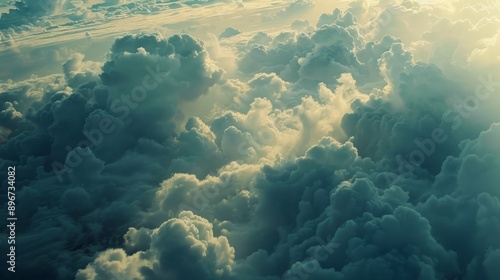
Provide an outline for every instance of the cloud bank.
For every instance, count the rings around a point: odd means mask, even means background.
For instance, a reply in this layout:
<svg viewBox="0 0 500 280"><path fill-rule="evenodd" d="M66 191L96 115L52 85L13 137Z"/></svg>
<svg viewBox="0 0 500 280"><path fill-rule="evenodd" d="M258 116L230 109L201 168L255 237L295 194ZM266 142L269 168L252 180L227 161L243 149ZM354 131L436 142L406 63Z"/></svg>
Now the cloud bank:
<svg viewBox="0 0 500 280"><path fill-rule="evenodd" d="M115 40L103 61L91 61L77 53L62 65L61 74L0 84L0 154L2 170L16 165L18 232L18 279L218 279L225 280L332 279L345 280L378 279L497 279L500 275L500 192L498 185L500 170L500 115L498 111L500 55L498 50L499 8L490 2L453 1L431 6L412 1L382 1L375 5L362 1L351 1L346 9L323 13L316 22L293 19L289 29L279 33L247 32L228 27L219 38L233 44L236 67L224 69L205 43L186 33L164 37L158 34L125 35ZM299 19L301 14L292 7L312 6L310 1L296 1L280 13Z"/></svg>

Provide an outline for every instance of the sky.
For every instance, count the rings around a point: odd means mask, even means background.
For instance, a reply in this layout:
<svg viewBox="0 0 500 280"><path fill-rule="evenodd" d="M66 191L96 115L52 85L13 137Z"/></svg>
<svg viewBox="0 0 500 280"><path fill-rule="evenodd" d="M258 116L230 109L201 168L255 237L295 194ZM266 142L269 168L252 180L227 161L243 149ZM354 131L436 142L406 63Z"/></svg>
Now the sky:
<svg viewBox="0 0 500 280"><path fill-rule="evenodd" d="M401 1L261 0L9 0L0 2L0 168L2 189L0 193L2 220L9 216L10 171L15 169L15 244L11 244L12 229L0 231L0 249L3 261L1 279L152 280L490 280L500 279L500 64L500 1L488 0Z"/></svg>

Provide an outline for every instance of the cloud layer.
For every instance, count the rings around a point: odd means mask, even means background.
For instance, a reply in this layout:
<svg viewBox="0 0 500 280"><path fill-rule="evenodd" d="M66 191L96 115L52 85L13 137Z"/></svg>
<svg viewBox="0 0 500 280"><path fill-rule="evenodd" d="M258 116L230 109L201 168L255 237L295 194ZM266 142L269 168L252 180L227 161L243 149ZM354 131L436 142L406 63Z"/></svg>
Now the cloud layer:
<svg viewBox="0 0 500 280"><path fill-rule="evenodd" d="M314 23L300 18L304 7L312 8L318 5L310 1L294 1L285 9L261 17L262 22L290 19L291 27L278 33L242 31L230 26L215 39L219 49L190 35L133 34L117 38L102 61L90 61L77 52L61 65L61 74L0 84L0 156L2 169L16 165L18 232L18 271L15 276L20 279L219 279L223 280L334 279L343 280L378 279L497 279L500 275L500 192L498 185L500 170L500 114L498 110L500 56L498 48L499 8L490 2L457 1L431 6L412 1L350 2L346 9L324 13ZM219 53L226 47L236 64L227 68ZM18 12L33 6L26 1Z"/></svg>

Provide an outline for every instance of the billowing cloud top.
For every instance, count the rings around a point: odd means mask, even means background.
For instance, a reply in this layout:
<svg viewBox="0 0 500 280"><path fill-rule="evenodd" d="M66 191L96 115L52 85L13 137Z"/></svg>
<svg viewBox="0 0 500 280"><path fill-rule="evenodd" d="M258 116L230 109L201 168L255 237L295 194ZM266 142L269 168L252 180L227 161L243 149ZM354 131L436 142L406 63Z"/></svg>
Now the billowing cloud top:
<svg viewBox="0 0 500 280"><path fill-rule="evenodd" d="M91 35L62 44L49 61L60 69L56 73L22 79L14 69L6 73L14 78L0 82L0 169L6 171L9 165L16 167L16 272L1 271L13 279L67 279L90 280L126 279L211 280L249 280L476 279L495 280L500 278L500 141L500 93L499 5L494 1L444 1L431 5L416 1L352 1L333 11L323 11L328 2L299 1L277 1L274 8L258 6L259 2L176 1L180 13L198 13L200 26L190 29L179 23L182 32L173 32L174 23L164 30L119 35L111 42ZM175 8L171 1L85 1L81 4L56 0L48 10L35 1L21 1L0 18L1 38L11 38L4 51L30 66L43 63L15 44L25 35L62 29L61 17L80 33L90 21L106 30L105 16L128 9L132 24L163 17L163 12ZM249 13L257 8L255 25L238 23L238 13L224 16L200 13L229 6ZM101 14L101 23L79 17L82 7ZM7 251L7 235L0 235L2 253ZM80 43L93 51L77 52ZM2 185L6 191L8 180L3 179Z"/></svg>

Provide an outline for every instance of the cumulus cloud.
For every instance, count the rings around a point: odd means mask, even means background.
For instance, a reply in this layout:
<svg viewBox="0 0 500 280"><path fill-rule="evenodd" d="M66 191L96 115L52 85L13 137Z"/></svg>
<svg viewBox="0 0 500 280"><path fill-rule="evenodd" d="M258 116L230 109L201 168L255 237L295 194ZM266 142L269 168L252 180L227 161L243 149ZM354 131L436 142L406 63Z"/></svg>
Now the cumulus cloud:
<svg viewBox="0 0 500 280"><path fill-rule="evenodd" d="M338 9L323 14L313 21L294 18L313 2L296 1L272 15L273 20L286 20L290 30L271 32L226 28L212 46L187 34L170 35L138 34L117 37L102 61L76 53L61 62L60 74L0 83L0 167L16 165L16 195L18 276L23 279L205 279L209 280L352 279L497 279L500 247L500 194L498 187L500 164L500 115L496 107L499 101L498 20L493 12L499 8L488 2L457 1L432 6L410 1L350 2L345 11ZM236 64L222 69L219 64L222 51ZM194 6L213 1L193 1L181 3ZM93 7L107 11L110 6Z"/></svg>
<svg viewBox="0 0 500 280"><path fill-rule="evenodd" d="M27 184L19 193L21 202L19 215L23 216L26 222L31 221L38 227L37 233L28 232L20 237L21 242L28 253L29 243L23 242L32 238L49 238L57 226L62 238L54 247L47 246L43 251L33 252L28 265L34 270L40 270L44 277L65 279L71 276L86 254L83 244L113 244L113 232L127 224L131 226L139 208L126 206L126 200L133 204L140 202L125 190L123 200L116 200L115 193L119 189L136 188L139 193L148 192L147 181L153 179L158 183L167 178L150 174L151 168L158 170L163 166L167 168L174 161L185 161L185 168L180 168L181 164L172 164L172 172L193 169L188 166L197 166L201 176L205 176L211 168L212 158L201 166L208 159L198 156L204 153L206 143L213 141L207 128L201 121L191 121L175 140L171 137L178 135L175 115L179 112L176 104L192 100L203 94L221 78L222 71L212 64L201 42L187 35L177 36L166 39L150 35L144 36L127 36L117 40L112 47L108 60L102 67L102 73L95 72L95 64L85 62L82 55L77 54L63 65L64 77L68 87L59 88L45 80L45 92L36 94L28 87L14 90L24 84L5 85L2 127L8 131L9 140L2 148L3 165L16 163L18 172L17 181ZM144 174L144 180L135 187L112 183L113 179L105 174L107 168L119 178L123 168L135 168L143 165L148 174ZM66 258L64 254L54 259L53 266L47 269L42 259L45 254L55 254L64 247L77 258ZM57 197L55 207L46 208L42 206L48 201L43 192L54 193ZM54 223L43 212L50 216L64 213L65 218ZM81 219L88 219L88 224L78 232L77 225ZM201 150L193 152L188 147L192 147L190 141L198 142ZM173 142L172 150L162 145L166 141ZM104 207L98 205L109 199L112 203ZM26 161L20 161L15 155L23 155ZM213 153L217 153L217 147L213 145ZM155 164L150 158L158 158ZM19 273L26 276L29 271ZM38 204L28 197L38 200Z"/></svg>
<svg viewBox="0 0 500 280"><path fill-rule="evenodd" d="M98 81L98 76L100 65L97 63L87 62L86 64L84 61L84 55L77 53L72 55L72 57L63 64L63 69L65 76L67 82L70 87L75 88L83 84L94 81Z"/></svg>
<svg viewBox="0 0 500 280"><path fill-rule="evenodd" d="M241 31L232 27L227 27L219 36L219 38L228 38L234 36L235 36L241 33Z"/></svg>
<svg viewBox="0 0 500 280"><path fill-rule="evenodd" d="M138 231L133 228L129 228L130 236L129 242L134 243L145 241L149 243L148 248L143 251L137 252L130 256L120 249L111 249L100 254L93 263L77 273L76 279L183 279L215 279L227 277L234 262L234 249L230 246L226 237L222 236L218 237L214 236L211 223L207 220L195 215L191 212L181 212L178 218L174 218L165 222L159 227L149 232L149 236L140 241L138 236L131 233Z"/></svg>

